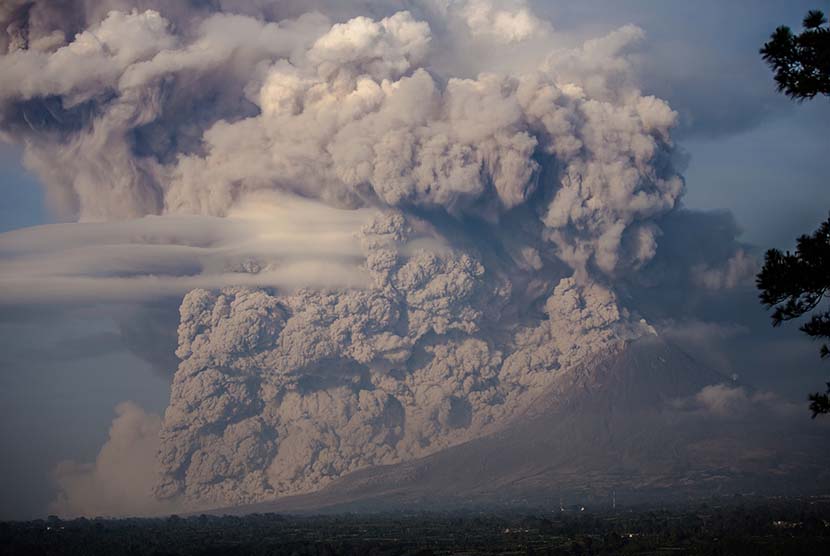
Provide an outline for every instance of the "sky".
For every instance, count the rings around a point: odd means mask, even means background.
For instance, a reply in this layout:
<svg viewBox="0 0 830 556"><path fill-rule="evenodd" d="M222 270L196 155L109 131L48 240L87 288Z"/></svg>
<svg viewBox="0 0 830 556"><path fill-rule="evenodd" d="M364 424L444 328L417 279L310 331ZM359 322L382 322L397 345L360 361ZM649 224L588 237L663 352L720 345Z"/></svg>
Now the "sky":
<svg viewBox="0 0 830 556"><path fill-rule="evenodd" d="M681 125L675 136L690 156L689 167L684 174L689 188L684 202L691 208L728 209L736 215L746 241L761 246L790 247L799 234L812 229L827 216L825 207L815 201L828 199L821 165L830 150L825 128L830 104L820 97L811 102L796 103L777 93L770 71L757 52L777 25L786 25L798 30L803 13L824 6L817 2L738 1L726 3L706 0L693 3L634 1L617 2L539 3L540 12L549 12L564 28L572 22L593 21L612 26L635 22L646 30L650 47L645 55L648 61L643 70L648 90L669 101L673 108L681 112Z"/></svg>
<svg viewBox="0 0 830 556"><path fill-rule="evenodd" d="M132 205L123 200L139 189L130 181L122 190L131 192L108 205L93 187L78 186L81 209L67 212L57 192L65 181L49 172L50 165L80 180L111 179L110 169L88 170L60 148L77 130L49 144L8 124L5 143L0 143L0 229L7 241L0 251L44 257L42 265L13 276L11 257L2 263L11 278L0 312L0 445L6 454L0 463L0 518L22 518L45 515L59 488L72 489L55 478L59 461L93 462L109 437L116 405L129 399L149 414L161 415L171 402L178 304L190 287L228 287L228 265L269 256L279 257L283 272L266 276L275 287L293 289L312 265L322 280L311 287L350 287L366 278L350 266L362 249L349 239L361 223L311 205L290 205L302 221L314 222L314 231L294 232L301 224L282 213L269 212L272 201L264 198L245 206L225 202L222 192L188 198L200 181L212 179L210 166L200 167L199 150L184 146L190 137L176 115L164 112L164 125L177 126L176 147L158 157L157 174L178 182L163 206L182 206L182 213L207 211L206 219L163 227L160 221L142 220L127 232L94 227L97 220L122 221L154 212L140 191ZM656 95L677 112L672 163L685 181L685 194L676 197L676 208L715 212L711 220L736 229L712 249L744 250L758 258L767 247L791 248L797 235L814 230L830 210L826 165L830 150L827 134L830 104L825 97L797 104L779 94L757 50L779 23L798 27L803 14L817 3L797 1L672 2L587 0L580 2L529 2L527 7L570 45L633 23L646 33L626 70L644 95ZM682 303L639 308L650 322L671 323L671 334L687 348L701 347L707 363L739 376L748 384L796 402L825 382L826 370L818 360L818 347L789 326L773 331L744 270L741 284L725 298L694 292ZM184 262L212 270L204 276L167 285L164 296L136 293L128 298L106 292L127 288L142 293L141 285L70 286L29 280L51 264L63 264L55 274L79 272L86 261L102 276L109 271L82 251L89 238L121 233L151 238L147 245L120 257L116 271L130 277L142 263L158 274ZM362 66L360 71L379 72L377 81L411 74L396 67L425 55L438 83L453 74L473 77L491 60L468 60L470 54L439 37L440 24L433 22L432 47L453 50L447 57L420 54L414 38L389 67ZM217 95L200 97L189 109L178 107L181 120L205 121L227 117L228 140L215 131L215 151L227 147L231 161L259 131L231 128L238 114L249 109L245 103ZM492 205L486 199L467 203L462 195L447 203L447 213L472 230L474 216L487 223ZM452 243L441 218L424 217L439 232L415 230L416 241L432 246ZM41 238L6 233L80 219L90 232L48 228ZM286 178L285 188L333 205L343 200L298 183L306 178ZM345 64L333 46L307 55L320 66ZM592 237L586 240L599 270L582 267L585 273L603 273L602 242ZM306 247L278 251L271 243L294 244L293 232L306 237ZM188 236L181 251L161 249L170 236ZM176 149L187 153L188 162L170 174ZM658 251L656 261L686 259L687 253ZM458 279L462 263L444 262L441 270ZM417 215L445 201L430 198L410 212ZM584 239L568 237L555 244L563 252ZM113 156L117 167L123 153L101 149L99 156ZM562 256L566 266L579 275L580 263ZM153 126L137 126L137 137L152 134ZM25 164L22 143L35 144ZM392 206L395 192L377 193ZM237 242L237 235L251 233L258 239ZM251 75L259 77L262 65L251 64ZM219 238L201 245L200 233ZM93 96L79 104L110 102ZM523 265L535 268L536 250ZM284 109L262 103L261 112ZM192 78L185 73L170 90ZM42 241L57 245L47 255ZM162 102L179 102L172 91ZM203 78L215 87L216 73ZM193 276L192 271L176 269L180 276ZM153 40L136 34L137 42ZM311 30L320 24L303 22Z"/></svg>

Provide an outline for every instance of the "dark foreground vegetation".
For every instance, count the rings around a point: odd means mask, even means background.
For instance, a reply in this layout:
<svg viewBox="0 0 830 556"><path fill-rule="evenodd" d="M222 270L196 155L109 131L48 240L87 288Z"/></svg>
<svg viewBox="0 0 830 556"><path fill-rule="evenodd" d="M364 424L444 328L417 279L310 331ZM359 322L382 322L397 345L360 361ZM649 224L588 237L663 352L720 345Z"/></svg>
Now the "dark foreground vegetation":
<svg viewBox="0 0 830 556"><path fill-rule="evenodd" d="M742 499L713 500L684 507L590 510L515 510L494 512L400 513L299 517L257 513L246 517L224 516L171 517L160 519L77 519L69 521L57 519L0 523L0 554L33 556L65 554L102 555L301 555L364 554L389 555L416 554L542 554L577 555L636 554L766 555L770 554L803 555L830 554L830 497L794 499Z"/></svg>

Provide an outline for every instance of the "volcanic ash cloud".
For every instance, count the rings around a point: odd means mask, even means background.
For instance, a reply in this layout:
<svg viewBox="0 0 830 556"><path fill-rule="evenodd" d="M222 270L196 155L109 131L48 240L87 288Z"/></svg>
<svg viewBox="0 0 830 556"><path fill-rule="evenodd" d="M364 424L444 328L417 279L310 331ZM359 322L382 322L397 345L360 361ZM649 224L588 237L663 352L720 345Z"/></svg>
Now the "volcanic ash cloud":
<svg viewBox="0 0 830 556"><path fill-rule="evenodd" d="M199 285L182 300L178 355L181 360L161 428L156 496L195 505L240 503L311 490L354 469L414 458L498 429L532 403L559 372L653 330L619 305L612 285L646 265L655 255L661 232L657 221L676 207L683 192L670 135L677 116L664 101L638 91L628 53L644 34L632 25L574 47L522 2L423 2L399 12L393 3L315 2L309 14L295 2L222 2L224 10L182 2L142 4L142 11L123 0L114 11L77 7L75 19L60 18L47 2L24 2L0 13L8 31L0 45L0 128L5 139L24 145L26 165L42 179L52 205L70 219L101 223L83 229L136 243L134 230L162 228L165 245L185 241L188 249L154 246L133 251L164 256L164 269L175 267L176 253L186 253L190 267L168 271L180 278L162 282L168 295ZM5 280L21 288L38 274L52 291L93 291L100 281L65 282L67 269L81 272L66 256L38 254L37 265L21 256ZM87 249L85 268L111 272L107 249ZM698 269L705 283L732 284L715 266ZM192 224L206 227L215 237L208 246L194 245ZM276 195L278 211L255 212L262 195ZM0 246L36 245L37 236L22 234ZM107 296L114 298L132 282L109 280ZM140 275L137 260L117 261L115 269ZM477 51L493 53L492 69L477 71L488 59L469 60Z"/></svg>
<svg viewBox="0 0 830 556"><path fill-rule="evenodd" d="M433 57L453 57L453 52L433 52L431 26L403 11L375 21L364 16L331 25L319 13L274 23L229 13L212 13L182 37L159 12L113 12L63 46L44 50L30 48L11 51L0 59L4 80L0 95L4 133L26 146L26 162L45 182L55 203L86 221L179 212L224 215L245 192L263 189L290 191L349 206L372 204L439 210L493 220L512 208L531 205L540 212L544 238L553 243L559 257L580 270L592 265L604 273L647 261L653 253L658 230L648 221L674 207L684 188L672 166L669 133L677 116L662 100L643 95L631 85L624 51L643 34L630 26L575 50L555 50L548 56L538 55L537 69L518 75L486 72L474 78L435 77L430 70Z"/></svg>
<svg viewBox="0 0 830 556"><path fill-rule="evenodd" d="M488 275L484 267L469 255L449 248L437 253L417 247L418 239L400 213L377 216L362 232L372 287L365 289L322 292L307 290L284 296L243 288L191 291L182 302L178 356L182 358L162 427L160 456L164 477L156 492L162 498L183 496L194 503L242 503L317 489L334 478L363 467L414 458L495 430L540 395L559 370L565 369L594 352L618 350L624 340L649 333L649 328L620 311L611 292L597 285L579 286L572 278L560 281L543 307L548 319L529 327L500 326L501 309L510 299L509 283Z"/></svg>

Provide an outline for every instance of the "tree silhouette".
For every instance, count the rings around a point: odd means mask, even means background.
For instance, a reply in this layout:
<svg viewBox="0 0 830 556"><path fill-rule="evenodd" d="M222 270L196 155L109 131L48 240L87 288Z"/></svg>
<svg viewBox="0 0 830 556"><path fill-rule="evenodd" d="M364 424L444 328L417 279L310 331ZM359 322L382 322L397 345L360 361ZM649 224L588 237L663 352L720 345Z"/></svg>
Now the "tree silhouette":
<svg viewBox="0 0 830 556"><path fill-rule="evenodd" d="M827 21L822 11L812 9L803 20L804 30L798 35L794 35L789 27L780 25L760 50L763 58L773 70L779 91L794 99L801 101L814 98L817 94L830 95L830 28L826 27Z"/></svg>
<svg viewBox="0 0 830 556"><path fill-rule="evenodd" d="M783 253L775 248L767 251L764 265L756 280L760 293L761 302L768 308L773 308L772 321L774 326L779 326L784 322L799 318L813 312L809 319L799 329L814 338L830 338L830 310L818 310L823 300L830 295L830 217L811 235L803 235L797 241L796 251ZM830 412L830 382L826 394L810 394L810 408L813 412L813 416ZM820 349L821 356L825 358L830 357L830 347L824 343Z"/></svg>
<svg viewBox="0 0 830 556"><path fill-rule="evenodd" d="M761 302L769 309L774 308L772 319L773 326L779 326L784 322L799 318L811 313L809 320L799 328L812 338L830 338L830 310L820 310L820 305L830 294L830 217L811 235L800 236L794 253L772 249L767 251L764 265L757 277L756 283L760 291ZM779 26L759 52L774 71L778 90L797 101L814 98L817 94L830 95L830 29L826 26L827 20L821 11L811 10L803 20L804 29L800 35L794 35L788 26ZM830 413L830 381L826 393L813 393L809 398L813 418L820 414ZM824 343L820 350L821 358L830 358L830 348Z"/></svg>

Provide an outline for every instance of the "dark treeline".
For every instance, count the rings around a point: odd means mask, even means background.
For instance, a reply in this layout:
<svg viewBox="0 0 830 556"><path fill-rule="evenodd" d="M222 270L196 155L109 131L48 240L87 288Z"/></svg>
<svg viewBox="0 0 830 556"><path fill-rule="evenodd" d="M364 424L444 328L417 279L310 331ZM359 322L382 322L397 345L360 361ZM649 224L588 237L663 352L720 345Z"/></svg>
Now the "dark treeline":
<svg viewBox="0 0 830 556"><path fill-rule="evenodd" d="M225 516L172 517L161 519L86 519L64 520L52 517L46 520L0 523L0 554L33 556L66 554L101 555L309 555L500 554L602 555L611 554L769 555L830 554L830 498L710 501L685 508L587 511L532 510L499 512L401 513L300 517L261 513L243 517Z"/></svg>

